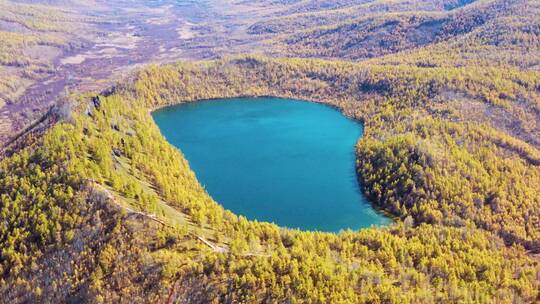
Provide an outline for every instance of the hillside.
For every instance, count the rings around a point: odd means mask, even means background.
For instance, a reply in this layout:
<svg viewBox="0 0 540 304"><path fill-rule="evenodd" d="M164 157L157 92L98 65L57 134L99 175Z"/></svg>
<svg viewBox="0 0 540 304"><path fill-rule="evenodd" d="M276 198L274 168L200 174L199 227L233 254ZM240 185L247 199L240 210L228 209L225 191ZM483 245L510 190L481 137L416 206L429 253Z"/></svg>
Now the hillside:
<svg viewBox="0 0 540 304"><path fill-rule="evenodd" d="M303 2L275 17L267 18L250 26L250 33L254 35L266 35L272 37L270 44L282 54L290 54L303 57L318 57L362 60L431 45L460 52L473 48L484 55L493 55L493 48L486 53L479 49L496 45L498 52L504 50L505 55L488 59L491 65L501 60L514 64L521 64L512 61L511 55L519 49L536 56L521 56L529 63L532 58L538 58L538 18L540 9L537 1L415 1L351 1L337 2L331 1L334 5L318 7L319 1Z"/></svg>
<svg viewBox="0 0 540 304"><path fill-rule="evenodd" d="M266 55L226 55L243 49L233 48L217 59L144 66L101 93L70 92L30 128L4 149L0 167L0 298L7 302L176 303L537 303L540 299L540 135L539 4L535 1L361 1L226 1L229 9L240 8L254 22L233 28L254 45L267 47ZM247 219L224 209L201 186L182 153L165 141L149 112L171 104L240 96L271 96L301 99L328 104L364 123L364 134L356 146L357 174L364 191L376 208L392 216L395 223L386 227L328 233L293 230Z"/></svg>

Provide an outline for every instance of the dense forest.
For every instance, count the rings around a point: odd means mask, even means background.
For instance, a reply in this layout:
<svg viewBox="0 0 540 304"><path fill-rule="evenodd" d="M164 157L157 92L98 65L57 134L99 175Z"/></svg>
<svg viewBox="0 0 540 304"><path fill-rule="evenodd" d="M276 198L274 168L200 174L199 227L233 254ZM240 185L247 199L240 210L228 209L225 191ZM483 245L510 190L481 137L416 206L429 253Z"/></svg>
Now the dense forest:
<svg viewBox="0 0 540 304"><path fill-rule="evenodd" d="M540 301L540 49L538 1L467 1L389 1L258 1L253 5L286 5L279 17L252 25L250 35L278 35L268 41L278 53L306 57L339 57L360 62L303 58L274 58L258 55L225 56L214 60L147 66L102 93L69 93L34 126L4 148L0 162L0 297L4 302L265 303L535 303ZM165 141L149 112L167 105L200 100L244 96L272 96L301 99L328 104L364 124L364 134L356 146L358 180L375 207L395 218L393 225L337 233L309 232L282 228L270 223L251 221L227 211L204 191L181 152ZM299 33L292 29L311 29L326 14L326 25ZM427 2L421 14L407 12ZM378 13L361 17L357 13L369 10Z"/></svg>
<svg viewBox="0 0 540 304"><path fill-rule="evenodd" d="M537 86L536 79L517 73L510 81L498 74L501 93L491 99L483 92L484 73L441 73L421 68L386 67L315 60L273 59L251 56L199 63L185 63L144 69L133 82L120 85L106 96L73 96L77 106L67 111L63 105L53 116L61 121L36 140L32 146L2 161L2 209L4 221L2 228L2 262L4 297L52 301L69 297L109 301L126 297L138 301L173 297L179 302L311 302L315 303L366 302L491 302L533 302L539 299L540 265L535 255L539 231L538 194L540 153L536 148L487 124L464 121L459 108L436 97L451 90L468 94L504 108L511 98L500 98L504 90L537 98L524 86ZM186 102L202 99L245 95L295 97L330 103L365 123L365 134L358 144L359 177L364 181L365 190L377 206L399 218L393 226L336 234L287 230L271 224L252 222L226 211L206 194L180 153L163 139L147 110L182 100Z"/></svg>

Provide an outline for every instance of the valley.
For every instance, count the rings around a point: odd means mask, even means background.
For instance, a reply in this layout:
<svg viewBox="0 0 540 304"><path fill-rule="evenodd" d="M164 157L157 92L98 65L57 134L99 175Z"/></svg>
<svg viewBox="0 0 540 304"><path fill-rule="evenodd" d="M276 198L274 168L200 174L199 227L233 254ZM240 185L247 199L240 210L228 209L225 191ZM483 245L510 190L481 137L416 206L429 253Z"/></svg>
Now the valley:
<svg viewBox="0 0 540 304"><path fill-rule="evenodd" d="M40 118L48 108L74 91L84 92L105 90L130 72L145 64L152 63L159 64L184 59L203 59L214 58L228 53L254 51L256 42L248 40L238 28L244 25L231 23L230 19L237 18L249 22L243 14L232 16L210 1L181 1L137 2L116 0L85 3L74 1L46 6L42 4L18 4L1 15L0 32L4 31L15 39L32 39L38 36L52 39L48 41L24 42L13 42L5 52L9 54L16 53L15 47L23 47L24 62L8 61L1 65L0 73L8 77L0 89L0 119L2 123L0 130L0 142L4 143L33 121ZM44 25L27 29L16 13L32 9L39 13ZM47 14L58 14L64 19L49 18ZM6 8L14 3L5 0L1 3ZM237 48L231 49L231 44Z"/></svg>
<svg viewBox="0 0 540 304"><path fill-rule="evenodd" d="M433 56L417 58L421 53L411 53L405 63L420 66L447 66L464 65L490 66L495 62L534 71L540 67L540 55L534 29L527 26L538 21L538 3L521 1L514 5L495 5L489 1L458 1L448 0L403 2L373 1L338 1L330 5L324 4L315 5L309 1L295 1L291 2L216 0L193 1L189 0L131 1L122 0L83 2L71 0L45 7L40 1L18 4L0 15L0 32L32 39L38 34L45 41L25 42L23 49L27 62L6 61L1 65L0 73L6 76L0 86L0 142L4 143L42 115L52 105L65 98L69 92L103 91L143 65L168 63L183 60L215 59L230 55L247 53L273 56L314 57L377 62L379 57L427 45ZM536 127L523 127L515 123L516 116L510 121L502 121L492 114L490 120L502 129L540 145L540 121L533 117ZM17 16L17 11L35 10L43 24L28 26L26 21ZM520 58L525 60L514 61L513 56L518 50L511 40L513 35L531 45ZM512 32L487 19L506 9L505 22L514 25ZM465 36L483 36L490 32L495 34L484 46L467 43ZM446 59L443 54L449 48L462 55L458 61ZM6 49L5 53L10 54L21 43L17 42ZM6 7L13 2L3 0L0 4ZM499 109L483 109L487 114ZM47 18L47 14L51 14L59 19ZM528 9L517 9L523 3ZM481 18L478 12L487 12ZM490 52L496 46L498 52Z"/></svg>

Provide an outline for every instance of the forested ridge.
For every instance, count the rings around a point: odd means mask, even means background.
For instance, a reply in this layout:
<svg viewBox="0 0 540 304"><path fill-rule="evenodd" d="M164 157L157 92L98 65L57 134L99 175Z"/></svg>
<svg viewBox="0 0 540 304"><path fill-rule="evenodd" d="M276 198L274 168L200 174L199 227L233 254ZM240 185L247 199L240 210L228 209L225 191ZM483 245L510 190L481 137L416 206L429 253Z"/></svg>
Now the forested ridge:
<svg viewBox="0 0 540 304"><path fill-rule="evenodd" d="M356 60L364 60L397 53L399 60L404 60L403 51L411 51L416 53L419 64L427 64L431 66L440 66L444 64L480 64L492 66L504 64L530 68L538 65L538 48L539 44L538 31L540 8L539 1L517 0L435 1L430 0L358 1L300 1L289 5L274 16L267 18L252 25L249 32L253 35L267 37L266 42L275 55ZM423 48L425 52L416 52Z"/></svg>
<svg viewBox="0 0 540 304"><path fill-rule="evenodd" d="M50 110L39 125L22 135L5 150L0 165L0 297L4 302L259 303L536 303L540 301L540 86L537 1L430 1L423 14L414 18L402 12L423 1L299 1L258 1L253 3L287 5L282 17L252 26L252 35L264 35L267 30L279 33L300 21L308 28L317 15L339 16L337 25L293 35L286 44L303 57L336 57L354 59L365 46L349 49L334 41L354 40L354 35L371 35L380 23L400 29L385 37L399 40L427 24L442 30L423 46L410 39L376 47L369 52L374 58L360 62L299 58L273 58L257 55L226 56L217 60L145 66L128 79L99 94L72 93ZM374 207L394 217L393 225L339 233L307 232L249 220L224 209L209 196L197 180L183 154L164 139L149 112L167 105L200 100L244 96L271 96L309 100L333 106L364 124L364 134L356 146L358 180ZM359 11L383 7L397 14L356 18ZM278 52L292 53L279 47L280 40L271 40ZM320 35L322 47L311 40L313 33Z"/></svg>

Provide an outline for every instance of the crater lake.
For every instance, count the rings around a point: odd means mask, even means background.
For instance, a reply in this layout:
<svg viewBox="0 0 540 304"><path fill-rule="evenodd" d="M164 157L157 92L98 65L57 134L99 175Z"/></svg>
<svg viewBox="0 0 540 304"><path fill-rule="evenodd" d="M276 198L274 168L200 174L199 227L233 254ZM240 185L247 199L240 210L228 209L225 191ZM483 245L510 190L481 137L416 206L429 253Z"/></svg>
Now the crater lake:
<svg viewBox="0 0 540 304"><path fill-rule="evenodd" d="M355 230L366 227L388 224L391 220L375 210L361 191L355 172L355 145L363 133L362 124L344 116L336 109L319 103L269 97L259 98L241 98L201 101L181 104L160 109L151 114L166 139L183 153L200 182L211 196L226 209L252 220L272 222L284 227L333 232L349 228Z"/></svg>

